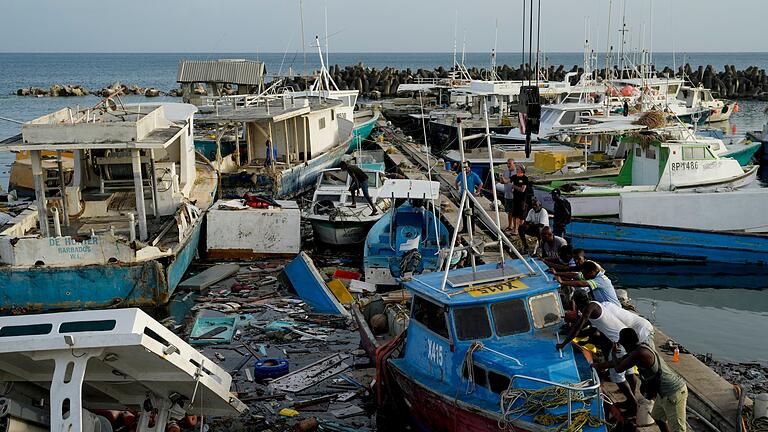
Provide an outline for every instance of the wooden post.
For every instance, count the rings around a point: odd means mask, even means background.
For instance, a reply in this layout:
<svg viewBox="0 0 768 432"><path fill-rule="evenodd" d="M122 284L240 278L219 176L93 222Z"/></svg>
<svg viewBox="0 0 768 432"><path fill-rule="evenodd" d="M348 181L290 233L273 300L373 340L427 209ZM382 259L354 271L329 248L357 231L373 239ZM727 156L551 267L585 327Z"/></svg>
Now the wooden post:
<svg viewBox="0 0 768 432"><path fill-rule="evenodd" d="M140 150L138 149L132 149L131 151L132 167L134 180L134 184L136 204L136 209L138 214L139 230L139 240L143 241L147 239L148 235L147 226L146 215L141 167Z"/></svg>
<svg viewBox="0 0 768 432"><path fill-rule="evenodd" d="M308 129L309 131L308 123L308 119L307 117L303 117L303 123L304 135L303 139L304 143L304 163L308 162L309 155L308 148Z"/></svg>
<svg viewBox="0 0 768 432"><path fill-rule="evenodd" d="M286 151L286 161L289 168L291 165L291 159L290 154L291 152L289 143L288 124L287 126L288 121L287 119L283 120L284 128L285 141Z"/></svg>
<svg viewBox="0 0 768 432"><path fill-rule="evenodd" d="M35 189L36 202L38 213L40 232L42 236L47 237L49 236L49 228L48 224L46 202L44 185L44 181L42 177L43 173L41 161L41 154L39 150L32 150L30 153L31 166Z"/></svg>
<svg viewBox="0 0 768 432"><path fill-rule="evenodd" d="M296 152L296 156L297 162L301 162L299 156L300 152L298 134L296 117L293 117L294 140L295 144Z"/></svg>
<svg viewBox="0 0 768 432"><path fill-rule="evenodd" d="M274 172L275 164L276 160L275 162L274 154L275 144L273 140L272 125L272 124L271 120L268 124L268 139L270 143L270 147L266 149L269 155L269 159L271 162L270 166Z"/></svg>
<svg viewBox="0 0 768 432"><path fill-rule="evenodd" d="M235 160L235 167L239 167L241 163L240 160L240 152L239 148L240 144L239 135L239 123L235 122L235 127L234 131L235 135L235 147L234 151L233 156Z"/></svg>

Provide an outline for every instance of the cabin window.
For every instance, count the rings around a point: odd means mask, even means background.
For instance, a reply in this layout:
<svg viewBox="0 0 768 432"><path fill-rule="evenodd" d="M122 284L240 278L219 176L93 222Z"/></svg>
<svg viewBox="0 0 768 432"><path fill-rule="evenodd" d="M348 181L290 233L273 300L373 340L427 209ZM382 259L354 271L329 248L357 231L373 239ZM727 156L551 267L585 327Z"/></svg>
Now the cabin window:
<svg viewBox="0 0 768 432"><path fill-rule="evenodd" d="M326 126L326 119L324 117L319 119L319 129L324 129Z"/></svg>
<svg viewBox="0 0 768 432"><path fill-rule="evenodd" d="M642 153L642 151L640 147L639 146L635 148L635 156L637 157L641 157Z"/></svg>
<svg viewBox="0 0 768 432"><path fill-rule="evenodd" d="M656 149L653 147L648 147L646 150L646 158L651 159L656 159Z"/></svg>
<svg viewBox="0 0 768 432"><path fill-rule="evenodd" d="M475 385L484 387L488 388L488 378L486 370L483 367L479 366L473 362L472 368L473 374L473 378ZM468 366L466 361L462 370L462 374L465 379L469 380Z"/></svg>
<svg viewBox="0 0 768 432"><path fill-rule="evenodd" d="M496 303L491 306L495 328L497 336L505 336L528 332L530 328L528 317L523 301L519 299L514 299Z"/></svg>
<svg viewBox="0 0 768 432"><path fill-rule="evenodd" d="M529 298L529 305L535 328L540 329L559 323L561 319L561 311L559 303L554 293L551 292Z"/></svg>
<svg viewBox="0 0 768 432"><path fill-rule="evenodd" d="M348 176L346 172L339 170L337 171L332 171L324 172L322 175L321 185L328 186L345 186L347 182L347 178Z"/></svg>
<svg viewBox="0 0 768 432"><path fill-rule="evenodd" d="M574 124L576 119L576 112L574 111L566 111L562 117L561 116L560 124L565 125L567 125Z"/></svg>
<svg viewBox="0 0 768 432"><path fill-rule="evenodd" d="M491 330L487 310L485 306L475 306L471 307L457 308L453 311L456 330L456 335L459 340L471 340L484 339L490 337L492 333Z"/></svg>
<svg viewBox="0 0 768 432"><path fill-rule="evenodd" d="M445 307L437 305L421 297L415 296L413 304L413 311L412 315L415 320L423 325L433 332L447 339L449 338Z"/></svg>
<svg viewBox="0 0 768 432"><path fill-rule="evenodd" d="M508 389L511 381L509 377L506 376L493 371L488 371L487 375L489 387L492 392L499 394Z"/></svg>
<svg viewBox="0 0 768 432"><path fill-rule="evenodd" d="M677 85L671 85L666 89L668 90L667 93L669 95L675 95L677 94L679 90L679 86Z"/></svg>
<svg viewBox="0 0 768 432"><path fill-rule="evenodd" d="M589 111L584 111L580 113L580 123L584 124L588 124L590 121L589 117L593 114Z"/></svg>
<svg viewBox="0 0 768 432"><path fill-rule="evenodd" d="M683 150L683 160L693 160L710 159L715 157L707 157L707 152L705 147L685 147Z"/></svg>

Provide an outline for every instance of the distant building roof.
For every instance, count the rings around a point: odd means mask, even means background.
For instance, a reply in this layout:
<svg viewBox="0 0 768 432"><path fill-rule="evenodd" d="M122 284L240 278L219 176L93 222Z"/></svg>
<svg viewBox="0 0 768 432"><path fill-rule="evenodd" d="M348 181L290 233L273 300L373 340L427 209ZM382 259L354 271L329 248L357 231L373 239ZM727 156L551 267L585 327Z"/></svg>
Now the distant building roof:
<svg viewBox="0 0 768 432"><path fill-rule="evenodd" d="M177 76L177 82L182 83L203 83L207 82L224 83L229 83L241 85L258 85L262 80L265 70L264 62L240 59L221 59L219 60L183 60L180 64Z"/></svg>

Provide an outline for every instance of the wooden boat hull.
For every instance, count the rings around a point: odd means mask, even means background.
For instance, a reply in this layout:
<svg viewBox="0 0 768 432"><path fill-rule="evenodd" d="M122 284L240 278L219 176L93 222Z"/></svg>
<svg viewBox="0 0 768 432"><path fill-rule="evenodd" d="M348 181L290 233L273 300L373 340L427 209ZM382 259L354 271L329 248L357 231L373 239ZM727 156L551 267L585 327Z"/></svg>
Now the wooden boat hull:
<svg viewBox="0 0 768 432"><path fill-rule="evenodd" d="M698 263L709 262L768 266L768 236L764 235L662 227L607 221L574 219L568 227L568 234L574 246L588 250L590 254L600 260L641 261L692 262Z"/></svg>
<svg viewBox="0 0 768 432"><path fill-rule="evenodd" d="M136 263L110 263L101 265L54 267L0 267L0 278L3 282L3 294L0 298L0 313L13 313L18 311L33 312L106 308L111 307L153 307L167 303L195 255L199 240L203 217L197 221L186 241L174 256Z"/></svg>

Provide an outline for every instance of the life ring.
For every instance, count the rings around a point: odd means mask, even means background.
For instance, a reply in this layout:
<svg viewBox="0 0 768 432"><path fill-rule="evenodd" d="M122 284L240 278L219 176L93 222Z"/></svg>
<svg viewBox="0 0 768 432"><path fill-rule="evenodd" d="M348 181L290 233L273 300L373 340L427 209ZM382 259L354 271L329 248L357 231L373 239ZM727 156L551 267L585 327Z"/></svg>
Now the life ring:
<svg viewBox="0 0 768 432"><path fill-rule="evenodd" d="M254 378L257 380L261 380L271 378L276 378L285 375L289 372L289 364L287 360L279 358L264 358L256 361L253 368L254 372Z"/></svg>

